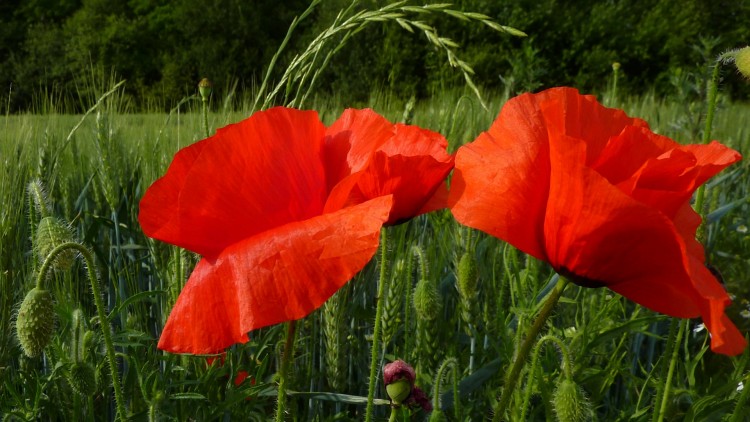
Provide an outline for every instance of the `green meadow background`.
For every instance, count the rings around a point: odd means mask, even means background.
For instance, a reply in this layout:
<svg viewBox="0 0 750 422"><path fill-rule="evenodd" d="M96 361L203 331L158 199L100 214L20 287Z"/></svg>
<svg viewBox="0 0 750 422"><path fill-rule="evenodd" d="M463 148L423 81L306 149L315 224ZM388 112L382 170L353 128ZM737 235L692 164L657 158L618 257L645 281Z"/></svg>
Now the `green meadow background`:
<svg viewBox="0 0 750 422"><path fill-rule="evenodd" d="M169 311L198 258L192 253L146 238L137 223L138 202L149 185L165 171L175 151L205 137L203 111L196 85L205 76L216 84L208 105L208 132L248 117L263 104L299 102L297 87L314 86L302 106L317 110L328 125L347 107L371 107L394 122L407 121L444 134L452 152L488 128L507 98L518 93L558 85L574 86L649 122L654 131L685 143L699 142L704 128L706 85L716 55L749 41L750 2L656 1L459 1L449 9L483 13L494 21L526 32L527 38L499 32L479 20L467 20L436 10L409 15L458 43L455 54L471 66L476 91L466 84L464 75L424 33L407 31L392 18L376 15L356 34L336 33L319 52L335 52L315 80L289 78L276 95L270 91L314 40L337 22L335 16L382 8L387 2L324 1L311 7L277 56L290 24L308 8L308 2L33 0L0 3L0 91L4 98L0 120L0 414L4 420L114 420L114 397L90 287L80 261L69 271L56 271L45 284L54 296L56 318L53 341L40 358L26 358L15 335L15 318L21 301L34 284L40 263L32 242L40 217L26 188L32 181L41 181L55 216L70 224L75 236L93 251L114 340L127 407L132 420L269 420L274 413L278 366L285 336L281 325L250 333L251 342L228 349L225 364L207 365L205 357L170 355L155 348ZM288 420L363 420L380 267L385 265L388 288L384 298L382 363L401 357L416 367L420 385L449 420L478 421L489 419L514 349L554 282L551 268L496 239L459 226L445 209L387 229L390 246L319 310L299 322L291 379ZM679 326L606 290L569 286L545 332L561 341L570 353L574 378L587 400L585 421L656 421L657 391L664 386L670 357L664 354L670 326L682 330L665 421L750 421L750 351L734 359L710 352L708 335L696 319ZM744 333L750 328L750 173L745 159L708 183L707 254L734 300L727 314ZM563 372L559 347L547 342L523 373L510 410L513 420L557 420L552 398ZM750 156L750 86L731 65L724 65L712 137ZM74 309L82 309L91 338L84 344L83 359L96 370L95 394L80 397L71 387ZM466 300L456 288L457 265L467 250L478 264L477 296ZM416 286L433 291L438 300L429 308L413 306ZM389 406L376 405L378 420L386 420ZM251 376L238 386L233 381L239 370ZM410 420L426 420L430 415L414 413ZM380 381L376 397L387 399Z"/></svg>

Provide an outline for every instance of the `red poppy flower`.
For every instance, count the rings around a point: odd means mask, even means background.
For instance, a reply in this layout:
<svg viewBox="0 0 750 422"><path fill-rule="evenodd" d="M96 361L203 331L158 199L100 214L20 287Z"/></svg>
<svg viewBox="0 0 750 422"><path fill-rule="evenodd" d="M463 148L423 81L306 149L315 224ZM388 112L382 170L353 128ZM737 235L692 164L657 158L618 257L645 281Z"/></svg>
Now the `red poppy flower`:
<svg viewBox="0 0 750 422"><path fill-rule="evenodd" d="M458 150L449 203L456 220L502 239L535 257L549 262L555 270L578 284L590 287L605 286L650 309L680 318L702 317L712 336L712 349L720 354L740 354L745 346L745 339L723 312L730 301L726 292L704 264L704 249L694 236L701 219L688 204L697 187L741 157L737 152L714 141L707 145L682 145L650 131L645 121L625 115L624 111L602 107L592 96L584 96L570 88L555 88L536 94L525 94L508 101L489 130Z"/></svg>
<svg viewBox="0 0 750 422"><path fill-rule="evenodd" d="M446 152L447 141L439 134L413 126L392 124L371 110L348 110L327 130L315 112L275 107L217 131L216 135L178 151L165 175L150 187L141 201L139 220L146 235L195 251L203 255L170 314L158 347L166 351L201 354L220 352L235 342L247 342L247 332L265 326L304 317L318 307L363 267L377 250L380 228L446 205L447 193L443 182L453 165L453 157Z"/></svg>

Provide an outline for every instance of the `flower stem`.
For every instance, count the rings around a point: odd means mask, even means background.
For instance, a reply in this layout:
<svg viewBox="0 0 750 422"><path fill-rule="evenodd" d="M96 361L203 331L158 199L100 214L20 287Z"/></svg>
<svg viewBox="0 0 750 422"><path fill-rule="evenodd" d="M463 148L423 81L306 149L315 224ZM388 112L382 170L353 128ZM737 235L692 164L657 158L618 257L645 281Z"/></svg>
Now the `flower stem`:
<svg viewBox="0 0 750 422"><path fill-rule="evenodd" d="M202 102L202 106L203 122L205 134L205 135L207 139L210 135L208 123L208 99L203 97Z"/></svg>
<svg viewBox="0 0 750 422"><path fill-rule="evenodd" d="M547 297L536 319L530 327L526 336L518 348L513 362L510 369L507 373L503 389L498 404L494 410L493 422L499 422L503 420L504 414L510 402L511 397L519 378L520 373L536 340L536 339L563 293L568 283L567 279L560 277L560 280L552 291Z"/></svg>
<svg viewBox="0 0 750 422"><path fill-rule="evenodd" d="M68 242L55 247L49 254L45 260L39 272L37 280L37 287L41 288L43 282L46 278L48 272L57 256L64 251L71 249L78 251L85 261L92 293L97 311L100 327L105 344L106 356L110 369L115 397L117 413L121 421L127 420L127 415L124 397L121 386L116 364L116 357L110 330L109 320L106 314L99 285L93 256L90 250L79 243L73 242Z"/></svg>
<svg viewBox="0 0 750 422"><path fill-rule="evenodd" d="M391 409L390 417L389 418L389 422L396 422L397 420L397 408L396 406L392 406Z"/></svg>
<svg viewBox="0 0 750 422"><path fill-rule="evenodd" d="M745 404L750 396L750 372L745 376L743 384L743 388L739 398L738 398L731 418L729 422L740 422L746 413L742 409L746 409Z"/></svg>
<svg viewBox="0 0 750 422"><path fill-rule="evenodd" d="M292 320L292 321L287 322L287 332L286 337L279 375L279 382L276 415L276 422L283 422L284 418L284 413L286 409L286 389L288 381L290 363L293 359L294 349L296 321Z"/></svg>
<svg viewBox="0 0 750 422"><path fill-rule="evenodd" d="M662 387L663 391L657 393L657 399L661 397L659 405L658 413L655 411L653 420L656 422L663 422L669 400L672 379L679 352L679 345L682 339L683 332L687 326L687 319L680 320L678 325L678 318L673 318L670 330L665 356L670 355L670 360L666 378Z"/></svg>
<svg viewBox="0 0 750 422"><path fill-rule="evenodd" d="M387 230L383 229L381 233L381 249L380 272L378 287L375 322L372 340L371 359L368 390L368 394L365 419L366 422L371 422L373 417L375 388L376 383L377 367L379 351L380 334L384 300L382 300L386 292L387 278Z"/></svg>

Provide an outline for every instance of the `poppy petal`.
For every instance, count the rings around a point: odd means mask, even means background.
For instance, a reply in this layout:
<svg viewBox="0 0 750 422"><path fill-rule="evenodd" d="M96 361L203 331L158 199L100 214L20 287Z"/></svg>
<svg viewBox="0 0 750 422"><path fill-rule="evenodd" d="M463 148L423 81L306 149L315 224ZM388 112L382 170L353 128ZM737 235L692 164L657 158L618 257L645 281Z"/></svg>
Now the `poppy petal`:
<svg viewBox="0 0 750 422"><path fill-rule="evenodd" d="M372 154L389 139L393 137L394 131L394 125L377 113L370 109L359 110L355 109L346 109L339 118L326 130L325 155L329 192L338 183L346 177L363 169L367 164Z"/></svg>
<svg viewBox="0 0 750 422"><path fill-rule="evenodd" d="M176 353L206 354L218 352L235 343L248 341L247 332L276 323L302 318L317 308L367 264L377 249L380 230L392 206L392 196L385 196L332 213L285 225L238 242L225 249L213 262L203 258L195 269L172 310L159 342L160 349Z"/></svg>
<svg viewBox="0 0 750 422"><path fill-rule="evenodd" d="M734 350L738 347L736 328L725 318L724 311L730 300L719 283L703 265L702 256L696 258L684 240L684 236L663 213L626 195L593 170L584 166L585 145L582 141L568 138L551 142L550 152L551 162L550 198L556 198L549 203L545 224L550 261L555 268L587 279L599 281L616 292L652 310L676 317L687 318L701 316L716 340L715 351ZM694 222L685 216L687 222L693 227Z"/></svg>
<svg viewBox="0 0 750 422"><path fill-rule="evenodd" d="M171 167L165 176L157 182L155 192L149 190L142 201L140 218L144 227L147 235L191 250L210 257L216 256L222 249L240 240L293 221L305 220L321 213L326 196L325 173L321 158L325 129L315 112L294 110L279 107L258 113L239 123L220 129L217 134L201 143L202 148L185 173L186 161ZM165 202L171 205L164 211L154 210ZM170 218L152 217L153 212L160 216L168 214Z"/></svg>
<svg viewBox="0 0 750 422"><path fill-rule="evenodd" d="M540 259L546 259L544 236L543 232L544 214L549 193L549 150L546 128L543 124L537 101L532 94L524 94L508 101L488 131L483 133L473 142L459 148L456 155L456 162L448 202L454 216L461 224L478 229L507 241L519 249Z"/></svg>
<svg viewBox="0 0 750 422"><path fill-rule="evenodd" d="M328 131L327 147L330 154L327 158L343 154L345 147L349 148L347 159L350 167L346 170L337 170L339 176L344 176L332 188L324 210L329 212L383 195L394 194L394 206L387 224L392 224L419 215L421 210L438 210L440 197L435 197L453 166L453 157L446 152L447 142L442 135L419 127L399 124L393 125L370 110L348 110ZM371 133L367 132L370 125L374 128ZM390 130L384 130L387 122ZM424 206L433 199L429 207Z"/></svg>
<svg viewBox="0 0 750 422"><path fill-rule="evenodd" d="M139 221L144 233L150 235L157 232L163 227L175 223L171 222L177 214L179 195L183 188L188 174L194 163L203 150L208 139L195 143L180 150L176 153L165 175L154 182L145 193L140 202Z"/></svg>
<svg viewBox="0 0 750 422"><path fill-rule="evenodd" d="M413 217L420 214L429 200L435 196L452 167L451 163L440 163L428 156L417 156L411 157L402 155L390 156L379 150L373 155L367 168L346 178L333 189L326 204L326 212L344 206L350 206L375 197L392 194L394 199L393 206L387 224L393 224ZM439 196L430 206L438 206Z"/></svg>

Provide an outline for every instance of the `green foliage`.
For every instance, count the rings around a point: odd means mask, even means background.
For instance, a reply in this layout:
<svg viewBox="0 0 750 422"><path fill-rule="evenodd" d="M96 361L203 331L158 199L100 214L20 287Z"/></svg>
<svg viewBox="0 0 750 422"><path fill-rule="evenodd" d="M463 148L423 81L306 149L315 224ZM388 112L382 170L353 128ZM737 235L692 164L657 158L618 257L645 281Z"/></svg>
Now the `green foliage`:
<svg viewBox="0 0 750 422"><path fill-rule="evenodd" d="M92 69L103 74L113 72L128 80L127 94L137 99L138 108L167 110L194 92L197 81L206 76L216 84L217 94L227 96L235 87L248 92L258 85L272 56L286 35L286 27L308 7L305 0L280 2L229 0L198 2L194 0L67 0L59 3L46 0L12 1L0 4L0 92L11 110L40 110L34 102L38 97L68 97L55 103L74 110L79 104L73 94L88 96L85 82ZM487 88L515 93L569 84L590 92L606 90L613 62L622 63L621 90L638 95L654 90L661 95L673 93L672 77L677 74L704 74L707 60L728 49L740 47L750 39L750 1L657 0L601 0L594 2L514 0L500 2L485 0L457 0L450 9L478 13L528 33L524 40L494 31L487 25L442 14L425 14L421 20L461 46L462 59L473 67L475 83ZM448 64L440 51L419 31L411 33L394 20L358 33L332 59L319 78L316 93L336 96L351 104L364 104L374 90L383 91L404 102L413 95L422 98L460 84L463 76ZM309 19L303 20L289 43L297 47L306 45L334 21L340 11L353 4L348 0L328 0L315 6ZM735 98L748 98L750 87L736 72L726 72L725 82ZM357 1L353 10L374 10L387 4L379 0ZM271 76L276 81L293 56L288 48ZM695 50L703 38L718 40L709 51Z"/></svg>

